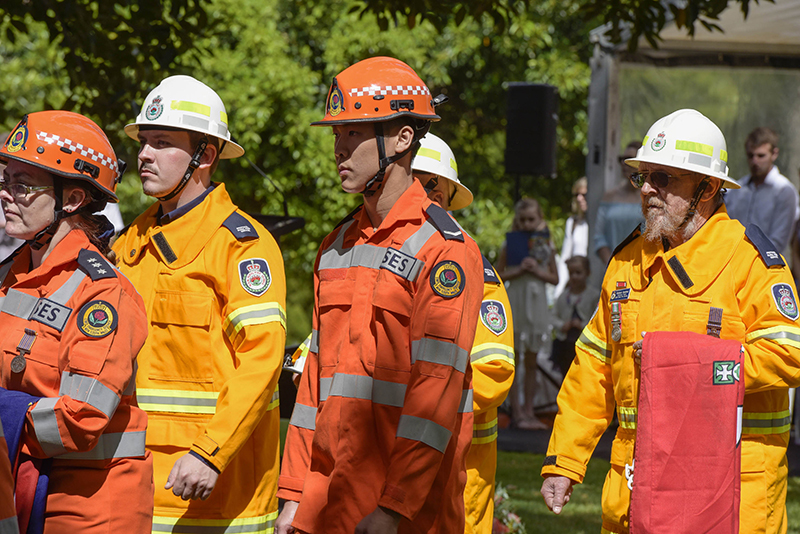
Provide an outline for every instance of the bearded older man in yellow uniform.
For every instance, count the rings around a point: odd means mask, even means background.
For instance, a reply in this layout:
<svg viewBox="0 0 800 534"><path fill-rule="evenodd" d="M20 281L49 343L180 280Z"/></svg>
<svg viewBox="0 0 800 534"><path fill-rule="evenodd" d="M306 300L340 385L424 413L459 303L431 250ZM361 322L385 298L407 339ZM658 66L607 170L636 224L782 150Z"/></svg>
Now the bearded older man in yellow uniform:
<svg viewBox="0 0 800 534"><path fill-rule="evenodd" d="M620 426L611 451L611 467L603 489L603 532L628 533L630 494L624 468L633 464L640 371L635 358L641 358L643 332L657 331L706 333L710 327L719 328L719 338L739 341L744 347L742 367L746 390L742 425L740 531L748 533L784 533L787 529L786 509L787 467L785 452L789 436L789 399L786 389L800 385L800 333L795 286L781 256L757 227L746 228L728 217L721 190L740 187L728 175L725 139L718 127L696 110L679 110L657 121L648 132L636 157L625 161L639 169L632 179L640 189L646 223L617 248L606 272L598 311L578 340L576 357L558 396L559 411L544 464L542 493L548 506L558 515L569 499L573 484L582 482L590 456L598 440L611 421L616 403Z"/></svg>

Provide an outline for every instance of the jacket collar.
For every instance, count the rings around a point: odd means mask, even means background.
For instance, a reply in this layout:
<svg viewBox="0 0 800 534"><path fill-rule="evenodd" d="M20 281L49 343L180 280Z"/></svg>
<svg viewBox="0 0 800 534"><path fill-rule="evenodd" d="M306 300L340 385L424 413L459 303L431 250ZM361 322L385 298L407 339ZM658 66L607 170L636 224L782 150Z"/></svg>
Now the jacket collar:
<svg viewBox="0 0 800 534"><path fill-rule="evenodd" d="M85 233L78 229L73 229L58 242L39 268L30 270L31 252L30 246L25 245L14 258L10 273L16 279L16 283L24 282L37 277L44 276L51 272L59 272L67 270L66 266L76 261L81 249L88 248L94 249Z"/></svg>
<svg viewBox="0 0 800 534"><path fill-rule="evenodd" d="M137 218L123 237L122 247L119 251L122 261L129 266L135 264L144 249L151 245L154 252L166 266L176 269L185 266L197 257L213 236L214 232L236 209L225 189L225 185L220 183L206 194L201 202L177 218L172 218L163 225L159 223L160 204L156 203Z"/></svg>
<svg viewBox="0 0 800 534"><path fill-rule="evenodd" d="M662 244L641 239L641 259L632 266L630 281L632 289L641 291L648 286L651 266L659 259L665 264L668 275L673 279L675 287L688 296L695 296L706 290L730 261L744 235L744 227L737 221L729 219L724 203L712 216L687 242L665 252Z"/></svg>
<svg viewBox="0 0 800 534"><path fill-rule="evenodd" d="M422 185L415 179L407 190L399 197L377 229L372 233L372 224L365 209L360 210L355 217L359 233L365 240L372 239L385 239L388 232L405 222L419 222L425 217L424 211L431 203Z"/></svg>

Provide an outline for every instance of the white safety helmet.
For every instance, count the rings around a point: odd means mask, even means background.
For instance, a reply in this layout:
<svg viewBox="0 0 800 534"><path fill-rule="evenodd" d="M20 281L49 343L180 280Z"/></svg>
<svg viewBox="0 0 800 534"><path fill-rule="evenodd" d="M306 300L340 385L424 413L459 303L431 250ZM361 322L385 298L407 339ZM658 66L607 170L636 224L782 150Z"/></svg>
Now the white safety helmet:
<svg viewBox="0 0 800 534"><path fill-rule="evenodd" d="M149 93L135 122L125 126L124 131L132 139L137 140L140 127L160 127L194 131L218 138L220 142L220 159L231 159L244 155L244 149L236 143L231 141L226 110L222 100L216 92L206 85L193 77L182 75L175 75L165 79Z"/></svg>
<svg viewBox="0 0 800 534"><path fill-rule="evenodd" d="M728 175L726 143L723 133L712 121L694 109L681 109L655 122L648 131L642 142L642 146L637 152L636 157L625 160L628 165L638 169L640 163L653 163L694 172L720 179L727 189L737 189L741 186Z"/></svg>
<svg viewBox="0 0 800 534"><path fill-rule="evenodd" d="M455 187L455 192L450 202L449 209L453 211L466 207L472 203L473 193L459 181L456 160L450 147L440 138L428 132L421 140L421 145L412 163L412 171L431 173L449 180Z"/></svg>

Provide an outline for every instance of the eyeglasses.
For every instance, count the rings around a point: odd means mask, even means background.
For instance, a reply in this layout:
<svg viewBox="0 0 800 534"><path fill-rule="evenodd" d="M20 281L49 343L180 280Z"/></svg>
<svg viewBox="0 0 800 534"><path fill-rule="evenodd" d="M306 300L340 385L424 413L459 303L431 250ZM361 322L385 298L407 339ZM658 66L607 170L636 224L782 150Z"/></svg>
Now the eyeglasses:
<svg viewBox="0 0 800 534"><path fill-rule="evenodd" d="M649 178L651 182L656 188L661 189L667 188L672 178L684 176L688 176L687 174L677 175L672 175L664 171L652 171L650 172L638 172L634 173L630 176L630 180L633 186L637 188L641 188L647 180Z"/></svg>
<svg viewBox="0 0 800 534"><path fill-rule="evenodd" d="M33 192L44 191L44 190L53 189L53 186L31 186L21 183L8 183L3 180L0 180L0 190L3 190L9 193L13 198L20 198L25 197Z"/></svg>

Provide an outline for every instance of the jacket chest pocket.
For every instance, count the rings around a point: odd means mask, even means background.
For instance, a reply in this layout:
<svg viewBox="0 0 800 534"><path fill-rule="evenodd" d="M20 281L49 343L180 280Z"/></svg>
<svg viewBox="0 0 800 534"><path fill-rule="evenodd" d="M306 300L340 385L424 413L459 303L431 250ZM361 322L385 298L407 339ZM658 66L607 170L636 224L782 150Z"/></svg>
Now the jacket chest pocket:
<svg viewBox="0 0 800 534"><path fill-rule="evenodd" d="M616 348L623 348L633 344L636 340L641 339L641 332L637 332L640 309L640 301L635 298L630 298L624 301L618 302L620 310L617 322L613 309L615 303L612 303L612 312L609 321L608 329L610 342Z"/></svg>
<svg viewBox="0 0 800 534"><path fill-rule="evenodd" d="M2 385L7 388L39 396L57 396L60 382L59 360L60 354L60 345L59 341L46 338L39 334L36 338L31 348L31 352L25 355L25 367L23 371L14 374L11 369L11 362L19 353L17 346L25 334L23 329L15 329L10 331L2 345Z"/></svg>
<svg viewBox="0 0 800 534"><path fill-rule="evenodd" d="M409 371L411 366L411 319L413 308L413 297L409 283L393 274L387 271L382 271L377 279L372 299L373 315L372 327L374 330L376 351L374 365L377 368L405 371Z"/></svg>
<svg viewBox="0 0 800 534"><path fill-rule="evenodd" d="M348 279L320 281L318 291L318 305L319 309L318 320L319 338L318 342L319 348L318 358L320 367L331 367L337 365L342 346L347 337L350 326L350 314L353 307L353 301L355 289L355 280Z"/></svg>
<svg viewBox="0 0 800 534"><path fill-rule="evenodd" d="M150 361L150 378L157 380L198 382L209 382L213 380L213 361L220 351L227 349L219 346L222 340L212 338L211 331L212 314L214 310L214 301L212 295L203 293L168 290L156 290L150 317L151 326L149 344L156 355Z"/></svg>

